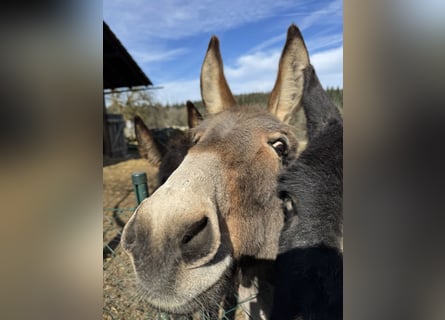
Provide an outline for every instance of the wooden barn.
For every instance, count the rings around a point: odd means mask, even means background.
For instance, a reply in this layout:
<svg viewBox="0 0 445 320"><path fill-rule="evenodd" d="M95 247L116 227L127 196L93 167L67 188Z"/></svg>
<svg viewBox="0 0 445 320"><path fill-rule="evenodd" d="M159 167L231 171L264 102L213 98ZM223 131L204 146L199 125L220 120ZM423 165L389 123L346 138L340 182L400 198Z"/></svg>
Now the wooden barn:
<svg viewBox="0 0 445 320"><path fill-rule="evenodd" d="M105 22L103 22L103 83L104 95L112 90L128 90L139 89L145 87L152 86L153 84L140 68L116 36ZM103 109L103 154L110 157L120 157L126 155L127 149L124 133L125 122L122 116L118 115L107 114L104 96Z"/></svg>

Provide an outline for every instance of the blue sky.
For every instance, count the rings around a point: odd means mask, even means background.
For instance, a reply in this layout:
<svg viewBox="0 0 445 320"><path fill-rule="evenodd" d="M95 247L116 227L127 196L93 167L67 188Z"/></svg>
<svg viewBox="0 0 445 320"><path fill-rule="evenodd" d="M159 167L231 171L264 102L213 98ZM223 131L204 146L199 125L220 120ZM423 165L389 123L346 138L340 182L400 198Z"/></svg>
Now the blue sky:
<svg viewBox="0 0 445 320"><path fill-rule="evenodd" d="M220 40L226 78L233 93L267 92L272 89L276 76L279 59L289 25L294 22L301 30L310 54L311 62L315 67L323 86L343 88L343 1L333 0L308 1L282 0L185 0L103 0L103 13L104 19L142 69L156 86L160 86L164 89L154 90L154 98L161 103L181 103L187 100L200 100L199 75L203 59L211 36L216 35Z"/></svg>

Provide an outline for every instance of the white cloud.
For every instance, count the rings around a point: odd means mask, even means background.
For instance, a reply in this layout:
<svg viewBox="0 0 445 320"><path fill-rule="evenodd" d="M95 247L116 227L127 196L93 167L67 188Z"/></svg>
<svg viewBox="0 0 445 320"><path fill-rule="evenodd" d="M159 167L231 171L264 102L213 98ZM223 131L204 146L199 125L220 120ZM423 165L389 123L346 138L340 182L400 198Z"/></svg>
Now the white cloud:
<svg viewBox="0 0 445 320"><path fill-rule="evenodd" d="M270 38L257 45L250 50L250 52L254 52L261 51L276 45L277 44L284 44L286 38L286 34L282 32L280 35Z"/></svg>
<svg viewBox="0 0 445 320"><path fill-rule="evenodd" d="M190 51L188 50L190 49L182 48L177 48L179 49L174 49L167 51L158 51L154 52L148 51L134 51L132 52L132 56L139 62L143 63L152 62L158 62L172 60Z"/></svg>
<svg viewBox="0 0 445 320"><path fill-rule="evenodd" d="M299 22L299 26L301 30L307 29L316 23L320 22L325 23L338 20L338 18L342 16L343 7L342 0L336 0L331 2L325 7L319 10L315 11L311 13L305 14L305 17Z"/></svg>
<svg viewBox="0 0 445 320"><path fill-rule="evenodd" d="M336 34L332 34L316 35L312 36L309 40L305 41L307 47L310 52L314 52L321 49L329 47L341 45L343 41L343 36L341 32ZM248 51L253 52L264 51L267 49L273 48L277 45L284 45L286 38L286 33L281 33L281 34L268 39L262 42Z"/></svg>
<svg viewBox="0 0 445 320"><path fill-rule="evenodd" d="M343 35L340 33L337 34L319 35L311 37L306 43L309 52L314 53L320 50L320 49L324 49L329 47L332 48L333 46L337 47L343 43Z"/></svg>
<svg viewBox="0 0 445 320"><path fill-rule="evenodd" d="M160 83L161 89L154 91L154 96L156 100L164 104L185 103L186 100L193 100L191 101L201 100L200 89L200 84L199 79L193 79L191 80L178 81L172 82Z"/></svg>
<svg viewBox="0 0 445 320"><path fill-rule="evenodd" d="M156 83L165 88L155 92L160 101L171 103L182 102L188 99L200 99L199 88L199 79L185 79L181 82L170 66L178 62L178 58L190 51L181 43L182 48L170 47L170 40L216 32L220 33L267 18L285 19L284 16L292 17L302 30L315 25L337 24L341 20L342 10L342 0L337 0L315 3L310 0L303 0L296 2L292 0L227 0L223 1L197 0L182 1L178 0L148 1L144 0L104 0L103 5L104 18L130 53ZM254 47L230 65L226 65L226 74L230 86L234 93L242 93L271 90L276 77L279 56L285 40L285 33L281 31L277 35L266 40ZM334 86L342 86L342 63L338 52L321 51L313 56L313 62L321 66L316 68L323 85ZM330 35L322 32L308 40L307 44L311 53L335 46L340 46L342 42L341 34ZM162 70L161 75L154 76L156 70ZM340 65L335 71L334 65ZM162 77L167 81L162 83Z"/></svg>
<svg viewBox="0 0 445 320"><path fill-rule="evenodd" d="M268 52L258 52L241 56L237 59L234 65L225 65L225 74L230 87L234 94L257 92L268 92L272 90L276 78L281 50L276 50ZM311 63L313 64L321 83L325 87L343 87L343 46L320 52L310 56ZM160 84L164 89L157 91L156 96L160 102L172 104L189 100L200 100L199 78L191 80L172 82Z"/></svg>
<svg viewBox="0 0 445 320"><path fill-rule="evenodd" d="M204 33L222 32L266 18L273 17L282 19L286 16L293 17L301 30L316 25L324 25L341 21L342 9L342 0L328 1L325 5L307 0L298 1L290 0L247 0L243 1L233 0L220 1L198 0L183 1L179 0L148 1L143 0L104 0L103 5L104 18L138 63L142 63L147 67L149 76L156 70L163 70L163 79L175 79L162 83L157 75L156 85L165 88L156 91L155 95L162 103L174 103L200 99L199 86L199 79L176 80L174 70L167 73L164 62L177 63L179 57L190 50L186 48L171 48L168 40L200 35ZM281 31L277 35L266 40L252 48L230 65L226 65L225 72L230 86L235 94L259 91L271 91L276 77L279 57L285 40L285 33ZM316 36L308 39L307 45L310 52L316 52L311 59L324 86L342 86L342 43L342 34L330 35L322 31ZM325 50L336 45L337 49Z"/></svg>
<svg viewBox="0 0 445 320"><path fill-rule="evenodd" d="M251 22L260 20L267 17L273 16L275 12L285 9L304 10L307 0L296 3L292 0L247 0L243 1L235 0L215 1L191 0L187 1L177 0L152 1L130 0L106 0L103 5L104 19L116 22L112 27L121 37L128 38L134 36L146 39L150 37L165 39L175 39L200 33L227 30ZM137 35L134 34L134 27L137 27Z"/></svg>
<svg viewBox="0 0 445 320"><path fill-rule="evenodd" d="M244 93L262 91L270 91L272 88L276 79L279 58L281 54L281 49L267 52L259 52L242 56L238 58L234 66L227 66L225 69L226 78L234 93ZM333 87L343 87L343 46L320 52L310 56L311 63L313 64L321 82L324 87Z"/></svg>
<svg viewBox="0 0 445 320"><path fill-rule="evenodd" d="M275 81L280 53L278 50L270 53L258 52L254 54L250 54L239 57L234 66L225 65L225 74L230 87L234 94L257 92L266 92L271 90ZM164 88L156 92L156 98L163 103L181 103L187 100L201 100L199 79L179 81L158 84Z"/></svg>
<svg viewBox="0 0 445 320"><path fill-rule="evenodd" d="M226 78L234 93L245 93L263 91L263 92L271 90L275 80L277 71L279 58L281 53L278 49L273 51L265 52L259 52L244 55L238 58L234 66L225 66L225 72Z"/></svg>
<svg viewBox="0 0 445 320"><path fill-rule="evenodd" d="M310 56L311 63L312 63L316 71L321 83L325 87L343 87L343 46L337 48L320 52Z"/></svg>

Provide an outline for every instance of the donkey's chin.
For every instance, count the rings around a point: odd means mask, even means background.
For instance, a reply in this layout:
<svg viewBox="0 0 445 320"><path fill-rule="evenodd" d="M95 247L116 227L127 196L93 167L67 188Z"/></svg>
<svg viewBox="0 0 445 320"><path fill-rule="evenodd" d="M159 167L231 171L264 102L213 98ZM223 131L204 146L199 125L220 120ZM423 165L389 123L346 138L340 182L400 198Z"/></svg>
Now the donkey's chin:
<svg viewBox="0 0 445 320"><path fill-rule="evenodd" d="M164 282L147 280L143 273L136 271L138 285L145 301L156 310L173 314L190 314L199 311L217 310L220 306L222 297L232 282L233 276L232 259L229 255L215 263L209 263L200 267L192 268L179 268L177 275L174 279L168 279ZM158 278L162 278L161 274Z"/></svg>

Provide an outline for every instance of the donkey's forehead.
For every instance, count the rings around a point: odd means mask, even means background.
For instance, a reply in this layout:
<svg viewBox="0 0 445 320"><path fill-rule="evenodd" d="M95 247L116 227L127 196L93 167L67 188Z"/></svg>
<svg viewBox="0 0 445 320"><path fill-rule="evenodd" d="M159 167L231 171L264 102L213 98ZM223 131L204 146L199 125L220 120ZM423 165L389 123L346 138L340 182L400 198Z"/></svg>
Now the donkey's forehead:
<svg viewBox="0 0 445 320"><path fill-rule="evenodd" d="M267 133L280 132L286 134L290 131L288 126L280 121L273 115L266 110L254 106L250 107L238 107L227 110L215 115L211 116L202 123L195 131L197 133L208 133L223 139L229 135L240 135L240 136L253 134L257 134L261 132Z"/></svg>

